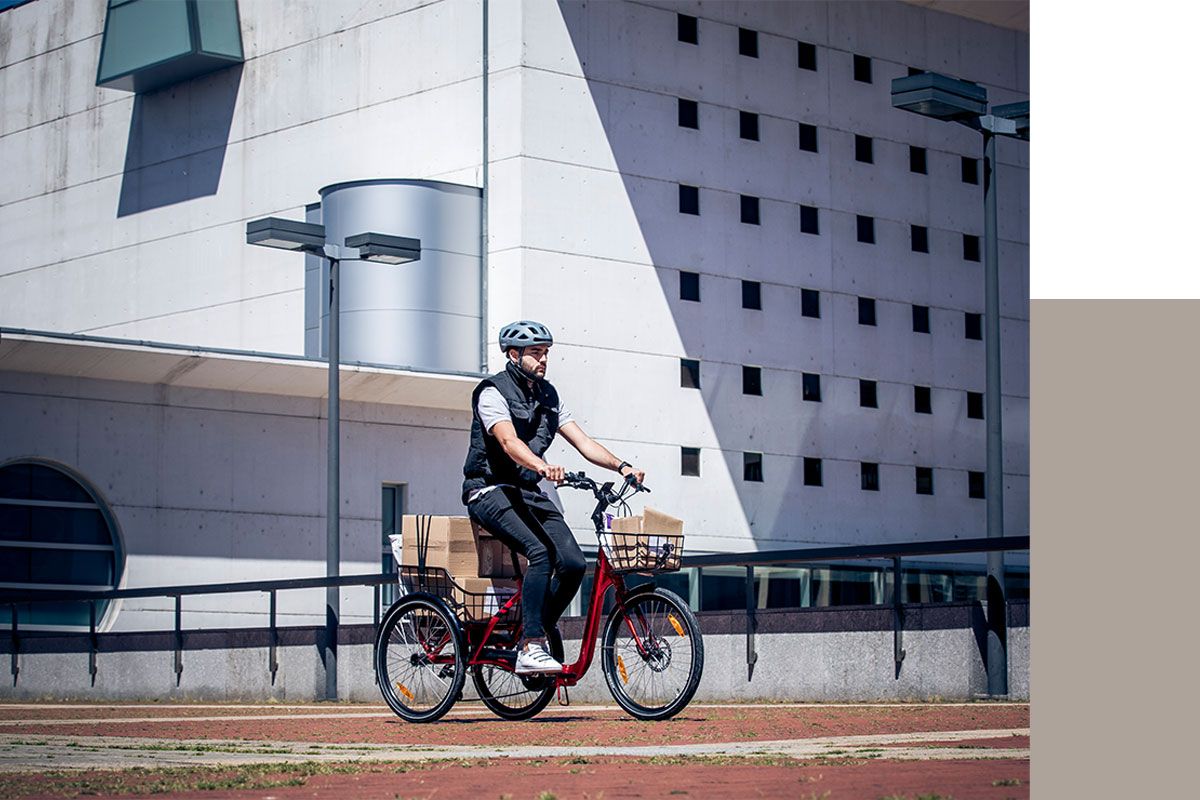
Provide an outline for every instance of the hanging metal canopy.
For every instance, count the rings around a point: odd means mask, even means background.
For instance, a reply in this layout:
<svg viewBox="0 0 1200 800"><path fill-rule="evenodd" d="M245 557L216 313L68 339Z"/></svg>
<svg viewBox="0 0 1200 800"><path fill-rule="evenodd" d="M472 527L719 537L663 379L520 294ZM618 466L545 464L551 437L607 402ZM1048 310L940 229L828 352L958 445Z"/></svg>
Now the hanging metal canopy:
<svg viewBox="0 0 1200 800"><path fill-rule="evenodd" d="M151 91L244 62L237 0L109 0L97 74L97 86L142 93Z"/></svg>

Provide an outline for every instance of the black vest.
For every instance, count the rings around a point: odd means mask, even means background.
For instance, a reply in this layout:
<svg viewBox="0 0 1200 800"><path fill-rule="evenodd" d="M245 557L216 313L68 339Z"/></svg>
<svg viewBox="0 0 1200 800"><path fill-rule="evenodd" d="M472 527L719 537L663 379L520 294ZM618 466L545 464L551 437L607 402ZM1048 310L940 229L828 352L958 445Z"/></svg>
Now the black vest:
<svg viewBox="0 0 1200 800"><path fill-rule="evenodd" d="M479 395L488 387L495 387L506 401L517 436L540 458L554 440L559 422L559 400L555 388L547 381L539 381L532 387L515 365L511 363L504 370L482 381L474 390L471 401L473 416L469 448L463 469L464 477L462 500L465 505L473 492L488 485L511 485L536 491L541 477L537 472L521 467L507 455L495 437L486 433L478 412Z"/></svg>

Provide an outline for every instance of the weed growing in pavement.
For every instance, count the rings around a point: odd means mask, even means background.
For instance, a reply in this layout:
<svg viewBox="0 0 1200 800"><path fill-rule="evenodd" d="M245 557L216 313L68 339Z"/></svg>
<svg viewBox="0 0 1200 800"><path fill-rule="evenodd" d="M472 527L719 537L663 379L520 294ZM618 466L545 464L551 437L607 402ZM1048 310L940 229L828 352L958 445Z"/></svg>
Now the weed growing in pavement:
<svg viewBox="0 0 1200 800"><path fill-rule="evenodd" d="M1018 779L1003 779L993 781L992 784L994 787L1007 786L1020 786L1022 782Z"/></svg>
<svg viewBox="0 0 1200 800"><path fill-rule="evenodd" d="M553 793L549 791L541 791L537 796L536 800L557 800L557 796Z"/></svg>

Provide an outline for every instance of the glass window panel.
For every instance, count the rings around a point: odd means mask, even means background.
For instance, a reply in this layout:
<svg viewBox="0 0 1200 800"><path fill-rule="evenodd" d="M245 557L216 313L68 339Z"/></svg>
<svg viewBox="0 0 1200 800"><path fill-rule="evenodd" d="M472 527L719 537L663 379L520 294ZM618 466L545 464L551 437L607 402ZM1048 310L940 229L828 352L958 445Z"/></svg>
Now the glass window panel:
<svg viewBox="0 0 1200 800"><path fill-rule="evenodd" d="M31 525L31 507L23 506L0 505L0 540L23 541L30 539Z"/></svg>
<svg viewBox="0 0 1200 800"><path fill-rule="evenodd" d="M30 464L31 485L29 499L41 500L92 503L93 499L81 486L66 474L50 467L37 464Z"/></svg>
<svg viewBox="0 0 1200 800"><path fill-rule="evenodd" d="M106 522L100 512L94 509L81 509L38 507L30 507L31 527L31 540L36 541L62 543L93 544L113 544Z"/></svg>
<svg viewBox="0 0 1200 800"><path fill-rule="evenodd" d="M21 499L29 499L31 495L32 469L33 465L29 463L6 466L0 470L0 498Z"/></svg>
<svg viewBox="0 0 1200 800"><path fill-rule="evenodd" d="M241 59L243 55L239 24L237 4L236 0L200 0L197 4L197 18L200 35L201 51Z"/></svg>
<svg viewBox="0 0 1200 800"><path fill-rule="evenodd" d="M30 575L31 582L41 583L96 585L113 585L113 558L111 552L94 551L42 550L29 551Z"/></svg>
<svg viewBox="0 0 1200 800"><path fill-rule="evenodd" d="M99 82L190 52L191 44L186 3L181 0L136 0L110 9L106 20L103 51L99 73Z"/></svg>

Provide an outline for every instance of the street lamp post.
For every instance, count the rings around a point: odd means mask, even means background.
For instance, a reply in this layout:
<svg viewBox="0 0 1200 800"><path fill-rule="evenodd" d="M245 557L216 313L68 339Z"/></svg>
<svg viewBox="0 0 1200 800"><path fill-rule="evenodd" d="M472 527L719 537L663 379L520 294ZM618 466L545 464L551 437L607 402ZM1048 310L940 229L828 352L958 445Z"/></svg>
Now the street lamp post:
<svg viewBox="0 0 1200 800"><path fill-rule="evenodd" d="M420 260L420 240L369 232L346 237L341 247L326 242L324 225L270 217L247 222L245 241L249 244L318 255L326 260L329 266L328 391L326 576L337 577L340 573L340 412L339 273L341 260L347 256L373 262L393 265ZM326 590L326 627L323 660L325 675L325 700L336 700L338 696L337 679L337 641L340 613L340 586L328 586Z"/></svg>
<svg viewBox="0 0 1200 800"><path fill-rule="evenodd" d="M973 83L930 72L893 80L891 90L893 107L944 121L953 121L981 132L984 140L984 174L985 332L986 364L985 409L987 436L986 499L987 537L1003 537L1003 470L1001 414L1000 320L996 186L996 136L1029 139L1029 101L995 106L988 112L986 89ZM1007 696L1006 609L1003 551L992 551L987 554L987 662L988 692L990 696Z"/></svg>

